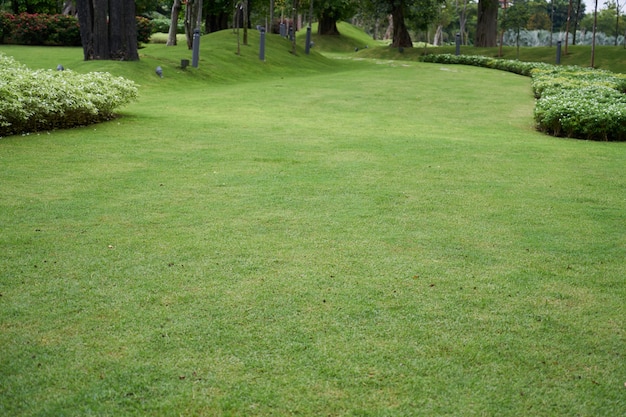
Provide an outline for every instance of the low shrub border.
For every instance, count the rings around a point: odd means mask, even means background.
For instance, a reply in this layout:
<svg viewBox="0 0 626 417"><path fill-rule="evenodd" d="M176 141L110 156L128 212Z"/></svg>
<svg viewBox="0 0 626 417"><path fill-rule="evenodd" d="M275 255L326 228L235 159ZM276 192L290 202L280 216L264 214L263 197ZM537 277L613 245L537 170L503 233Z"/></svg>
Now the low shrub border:
<svg viewBox="0 0 626 417"><path fill-rule="evenodd" d="M0 11L0 43L8 43L24 45L76 46L81 46L81 40L78 19L74 16L62 15L34 14L22 13L16 15ZM136 16L138 43L148 43L153 30L153 24L148 18Z"/></svg>
<svg viewBox="0 0 626 417"><path fill-rule="evenodd" d="M571 66L558 66L542 63L495 59L481 56L471 56L444 54L431 54L423 57L421 61L434 63L471 65L507 71L531 77L533 92L537 100L534 115L538 130L556 136L593 140L614 141L626 141L626 75L612 73L607 71Z"/></svg>
<svg viewBox="0 0 626 417"><path fill-rule="evenodd" d="M61 128L66 128L95 123L113 118L115 109L136 99L138 91L134 82L120 77L115 77L108 73L97 73L81 74L69 71L38 70L34 71L17 62L12 58L0 53L0 137L8 135Z"/></svg>

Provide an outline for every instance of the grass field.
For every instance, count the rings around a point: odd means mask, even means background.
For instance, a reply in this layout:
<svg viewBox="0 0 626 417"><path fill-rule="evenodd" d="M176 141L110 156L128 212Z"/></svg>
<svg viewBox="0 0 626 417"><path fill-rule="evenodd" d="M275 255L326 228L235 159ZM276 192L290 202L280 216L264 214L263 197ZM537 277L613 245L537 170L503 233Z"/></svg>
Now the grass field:
<svg viewBox="0 0 626 417"><path fill-rule="evenodd" d="M533 99L528 78L480 68L377 59L330 59L318 53L291 55L289 42L270 36L266 62L260 62L252 45L237 55L235 34L221 33L203 37L200 68L178 69L179 60L190 56L185 47L146 46L138 63L81 62L81 49L0 46L0 50L34 68L54 68L59 63L78 71L107 70L140 83L140 101L124 108L117 120L84 128L0 138L0 414L15 416L72 415L224 416L229 415L362 415L618 416L626 414L626 181L626 144L557 139L535 132L532 119ZM153 73L157 64L164 67L163 80Z"/></svg>

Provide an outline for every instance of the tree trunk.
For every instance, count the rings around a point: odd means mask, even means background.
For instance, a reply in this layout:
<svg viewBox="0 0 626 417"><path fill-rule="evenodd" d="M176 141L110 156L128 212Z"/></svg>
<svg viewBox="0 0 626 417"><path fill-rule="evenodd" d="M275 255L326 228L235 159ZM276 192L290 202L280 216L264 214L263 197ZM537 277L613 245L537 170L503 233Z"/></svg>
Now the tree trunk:
<svg viewBox="0 0 626 417"><path fill-rule="evenodd" d="M392 12L391 13L393 21L393 35L391 47L411 47L413 46L411 38L407 28L405 24L404 13L404 5L403 1L393 2Z"/></svg>
<svg viewBox="0 0 626 417"><path fill-rule="evenodd" d="M393 22L393 18L391 14L387 16L388 22L387 28L384 35L382 39L385 40L392 39L393 37L393 26L394 28Z"/></svg>
<svg viewBox="0 0 626 417"><path fill-rule="evenodd" d="M440 23L437 27L433 40L433 45L437 46L441 46L443 43L443 28L441 24Z"/></svg>
<svg viewBox="0 0 626 417"><path fill-rule="evenodd" d="M497 38L497 20L499 1L497 0L479 0L478 7L478 16L476 32L476 39L475 46L480 47L495 47Z"/></svg>
<svg viewBox="0 0 626 417"><path fill-rule="evenodd" d="M72 0L65 0L62 9L62 14L65 15L72 15L72 16L76 14L76 8Z"/></svg>
<svg viewBox="0 0 626 417"><path fill-rule="evenodd" d="M84 55L84 60L92 60L94 55L93 22L93 8L90 0L77 0L77 5L78 17L80 24L79 26Z"/></svg>
<svg viewBox="0 0 626 417"><path fill-rule="evenodd" d="M138 60L137 33L135 15L135 4L133 0L77 0L77 7L81 38L85 60L104 60L109 59Z"/></svg>
<svg viewBox="0 0 626 417"><path fill-rule="evenodd" d="M193 34L197 24L198 20L199 8L201 4L201 0L194 1L187 1L187 6L185 12L185 21L184 19L185 32L188 49L191 50L193 46Z"/></svg>
<svg viewBox="0 0 626 417"><path fill-rule="evenodd" d="M335 36L340 35L337 27L335 18L329 14L327 10L323 10L320 16L318 16L319 21L318 24L318 35L329 36Z"/></svg>
<svg viewBox="0 0 626 417"><path fill-rule="evenodd" d="M100 1L92 1L93 29L92 28L93 38L93 50L94 56L90 59L101 60L106 60L110 59L108 28L108 0L102 0Z"/></svg>
<svg viewBox="0 0 626 417"><path fill-rule="evenodd" d="M181 6L181 0L174 0L171 12L171 22L168 34L168 38L166 46L173 46L177 45L177 36L178 20L180 12Z"/></svg>

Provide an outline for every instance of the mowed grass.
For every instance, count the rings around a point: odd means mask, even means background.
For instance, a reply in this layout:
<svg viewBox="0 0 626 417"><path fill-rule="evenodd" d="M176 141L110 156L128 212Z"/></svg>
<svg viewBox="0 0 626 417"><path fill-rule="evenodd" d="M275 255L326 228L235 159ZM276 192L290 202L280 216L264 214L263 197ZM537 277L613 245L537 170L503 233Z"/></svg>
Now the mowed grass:
<svg viewBox="0 0 626 417"><path fill-rule="evenodd" d="M625 144L556 139L533 131L533 101L528 78L485 69L390 61L334 62L319 56L280 56L288 63L274 71L254 57L218 64L257 74L248 82L204 68L175 72L174 60L181 50L151 44L140 63L102 63L142 84L140 101L123 109L121 118L108 123L77 129L0 139L0 413L4 415L400 415L617 416L626 413L626 282L626 213ZM81 50L58 51L51 58L38 49L42 65L65 57L81 68ZM152 66L166 62L164 79L155 78Z"/></svg>

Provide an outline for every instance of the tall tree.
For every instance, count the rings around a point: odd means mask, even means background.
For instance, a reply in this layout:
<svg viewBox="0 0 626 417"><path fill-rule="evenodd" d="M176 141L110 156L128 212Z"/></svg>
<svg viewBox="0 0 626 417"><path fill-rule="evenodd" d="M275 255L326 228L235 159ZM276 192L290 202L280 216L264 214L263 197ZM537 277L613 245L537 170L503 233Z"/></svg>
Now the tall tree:
<svg viewBox="0 0 626 417"><path fill-rule="evenodd" d="M499 5L499 0L479 0L478 5L478 18L477 22L475 46L480 47L495 47L497 42L497 21Z"/></svg>
<svg viewBox="0 0 626 417"><path fill-rule="evenodd" d="M436 21L438 6L443 0L370 0L361 2L361 8L367 13L371 13L378 16L382 13L391 16L390 24L388 30L391 34L392 41L391 46L397 48L412 47L413 45L409 29L423 30L431 23Z"/></svg>
<svg viewBox="0 0 626 417"><path fill-rule="evenodd" d="M392 40L391 47L412 47L413 45L405 20L405 11L406 5L404 0L390 0L390 4L391 8L390 13L393 19Z"/></svg>
<svg viewBox="0 0 626 417"><path fill-rule="evenodd" d="M193 35L194 31L197 27L199 14L201 14L202 0L187 0L186 4L185 17L184 23L186 39L188 48L191 50L193 46Z"/></svg>
<svg viewBox="0 0 626 417"><path fill-rule="evenodd" d="M171 19L166 46L173 46L177 45L177 38L178 22L181 6L181 0L174 0L171 11Z"/></svg>
<svg viewBox="0 0 626 417"><path fill-rule="evenodd" d="M313 0L317 10L316 14L318 19L318 35L339 35L339 32L337 28L337 22L354 16L356 9L356 2L352 0L346 0L318 1L317 3Z"/></svg>
<svg viewBox="0 0 626 417"><path fill-rule="evenodd" d="M135 4L133 0L77 0L77 6L81 37L85 60L105 60L109 59L120 60L139 60L137 40L137 32L135 16Z"/></svg>
<svg viewBox="0 0 626 417"><path fill-rule="evenodd" d="M230 0L207 0L204 4L203 9L205 16L205 27L206 33L211 33L226 29L228 29L232 11L233 5Z"/></svg>

